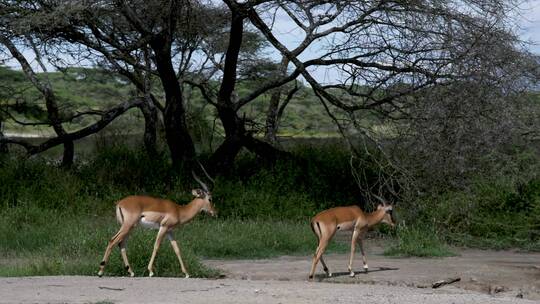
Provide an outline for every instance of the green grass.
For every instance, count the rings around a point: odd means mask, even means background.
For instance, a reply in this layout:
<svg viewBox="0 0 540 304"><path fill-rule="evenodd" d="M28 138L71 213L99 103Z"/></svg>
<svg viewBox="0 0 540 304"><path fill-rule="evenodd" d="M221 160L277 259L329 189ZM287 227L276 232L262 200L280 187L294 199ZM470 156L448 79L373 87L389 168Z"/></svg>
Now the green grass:
<svg viewBox="0 0 540 304"><path fill-rule="evenodd" d="M95 153L69 170L54 167L41 158L29 159L0 155L0 251L0 276L80 274L95 276L108 240L119 229L114 217L114 202L127 195L145 194L168 198L180 204L188 203L195 183L187 172L174 173L166 156L150 158L143 152L120 145L98 147ZM220 273L201 264L200 259L266 258L282 255L311 255L317 244L309 226L309 218L321 210L338 205L361 204L361 197L350 173L348 154L336 144L319 147L310 146L291 148L299 161L281 161L271 166L250 155L240 154L230 175L217 177L212 197L219 213L218 219L201 216L175 233L191 275L201 277L215 277ZM394 208L403 222L395 232L380 228L381 234L395 236L395 244L385 252L389 256L452 256L449 245L500 249L514 247L530 250L540 250L540 181L539 177L514 179L515 174L508 177L483 177L472 183L469 189L455 189L407 197ZM146 268L157 232L137 229L128 242L128 254L136 276L147 275ZM166 240L156 257L156 274L160 276L181 276L179 263ZM105 275L120 276L125 274L119 252L115 247ZM329 252L348 252L348 243L333 243Z"/></svg>
<svg viewBox="0 0 540 304"><path fill-rule="evenodd" d="M520 180L511 175L487 177L471 182L469 189L459 190L454 190L413 199L400 206L404 220L412 226L426 227L425 223L429 223L431 229L426 229L425 234L436 233L439 240L458 246L497 250L515 248L534 251L540 251L540 178L536 177Z"/></svg>
<svg viewBox="0 0 540 304"><path fill-rule="evenodd" d="M385 249L384 255L388 256L411 257L440 257L453 256L455 255L448 246L437 234L433 229L433 227L409 226L399 225L396 231L396 239L393 246L386 250Z"/></svg>
<svg viewBox="0 0 540 304"><path fill-rule="evenodd" d="M281 255L299 255L312 254L317 246L316 238L311 230L308 220L301 221L297 220L290 221L286 220L277 221L265 219L245 220L213 220L209 219L195 222L187 226L179 233L187 246L191 246L198 255L209 258L246 258L253 259L273 257ZM329 247L329 252L344 252L348 249L347 244L334 242Z"/></svg>
<svg viewBox="0 0 540 304"><path fill-rule="evenodd" d="M109 238L113 235L119 227L112 213L102 217L92 214L68 214L35 207L23 208L19 207L6 209L0 213L1 217L8 220L0 222L0 245L2 249L0 257L0 276L53 275L95 275ZM219 272L204 266L199 258L264 258L282 255L305 254L312 253L316 245L315 237L310 229L307 221L288 221L213 219L202 216L193 222L176 230L175 235L181 248L183 258L190 274L195 277L217 277ZM135 229L128 240L128 257L137 276L148 275L146 268L153 247L156 231L144 229ZM158 276L181 276L179 263L168 241L164 240L155 262L155 271ZM118 248L114 249L105 273L109 276L126 276ZM332 251L346 252L346 244L335 243L328 249Z"/></svg>

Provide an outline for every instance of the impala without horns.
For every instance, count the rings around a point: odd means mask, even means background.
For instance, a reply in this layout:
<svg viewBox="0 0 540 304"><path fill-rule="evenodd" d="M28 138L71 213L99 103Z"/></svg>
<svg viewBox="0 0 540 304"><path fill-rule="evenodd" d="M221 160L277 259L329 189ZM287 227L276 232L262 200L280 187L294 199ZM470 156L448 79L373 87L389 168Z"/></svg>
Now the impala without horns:
<svg viewBox="0 0 540 304"><path fill-rule="evenodd" d="M352 266L354 255L356 242L359 241L361 251L363 260L364 269L367 273L368 268L362 240L369 228L379 223L385 223L393 227L395 226L393 212L393 206L385 202L381 197L374 196L382 202L373 213L366 213L357 206L338 207L325 210L314 216L311 222L311 227L318 240L318 246L312 261L312 264L308 279L312 279L315 271L316 266L320 260L327 275L331 277L332 275L322 257L329 242L338 230L353 230L351 242L351 253L348 268L351 277L355 276Z"/></svg>
<svg viewBox="0 0 540 304"><path fill-rule="evenodd" d="M165 235L167 236L176 255L180 263L181 269L187 279L189 275L182 259L180 249L173 237L173 229L192 220L196 215L202 211L206 212L213 216L217 215L216 211L212 202L212 197L207 185L198 178L192 170L192 174L195 179L202 187L202 189L195 189L191 191L195 197L188 205L179 205L169 200L145 196L129 196L116 203L116 217L121 226L119 230L109 241L102 261L100 265L98 275L101 277L113 247L118 244L126 270L133 278L134 274L128 260L126 250L126 242L131 230L138 225L147 228L158 229L158 231L148 268L150 278L154 275L153 266L156 254ZM213 181L201 165L204 172L213 183Z"/></svg>

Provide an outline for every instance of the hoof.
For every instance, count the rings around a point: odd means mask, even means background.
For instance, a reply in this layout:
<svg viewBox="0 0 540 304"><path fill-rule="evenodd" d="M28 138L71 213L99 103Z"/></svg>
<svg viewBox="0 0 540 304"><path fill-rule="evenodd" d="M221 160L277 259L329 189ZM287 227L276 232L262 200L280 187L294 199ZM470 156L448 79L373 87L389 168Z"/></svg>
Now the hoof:
<svg viewBox="0 0 540 304"><path fill-rule="evenodd" d="M134 277L135 276L134 272L130 272L130 277Z"/></svg>
<svg viewBox="0 0 540 304"><path fill-rule="evenodd" d="M369 268L367 264L363 266L365 272L367 273L368 272L368 268Z"/></svg>
<svg viewBox="0 0 540 304"><path fill-rule="evenodd" d="M190 277L189 274L186 273L185 276L186 279Z"/></svg>
<svg viewBox="0 0 540 304"><path fill-rule="evenodd" d="M354 271L351 271L349 275L351 278L355 277L355 275Z"/></svg>
<svg viewBox="0 0 540 304"><path fill-rule="evenodd" d="M309 275L308 278L308 280L313 280L313 275Z"/></svg>
<svg viewBox="0 0 540 304"><path fill-rule="evenodd" d="M149 277L153 277L154 275L154 273L153 272L149 272Z"/></svg>
<svg viewBox="0 0 540 304"><path fill-rule="evenodd" d="M327 272L327 275L328 277L332 277L332 273L331 272Z"/></svg>

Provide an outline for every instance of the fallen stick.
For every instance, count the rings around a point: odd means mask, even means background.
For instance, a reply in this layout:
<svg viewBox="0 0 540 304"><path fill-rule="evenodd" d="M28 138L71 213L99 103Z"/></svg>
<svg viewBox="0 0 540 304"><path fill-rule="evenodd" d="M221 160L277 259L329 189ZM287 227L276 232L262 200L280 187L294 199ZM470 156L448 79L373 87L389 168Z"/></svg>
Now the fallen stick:
<svg viewBox="0 0 540 304"><path fill-rule="evenodd" d="M435 282L432 284L432 288L438 288L442 286L454 283L460 281L461 279L460 277L456 277L454 278L450 278L442 280Z"/></svg>
<svg viewBox="0 0 540 304"><path fill-rule="evenodd" d="M123 288L113 288L104 286L100 286L97 288L102 289L111 290L118 291L122 291L125 289Z"/></svg>

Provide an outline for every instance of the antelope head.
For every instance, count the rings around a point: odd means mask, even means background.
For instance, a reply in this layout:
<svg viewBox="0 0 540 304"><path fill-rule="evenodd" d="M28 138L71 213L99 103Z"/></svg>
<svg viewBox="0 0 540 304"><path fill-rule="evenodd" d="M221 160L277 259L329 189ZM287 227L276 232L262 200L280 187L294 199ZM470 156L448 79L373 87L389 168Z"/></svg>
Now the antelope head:
<svg viewBox="0 0 540 304"><path fill-rule="evenodd" d="M212 195L209 189L207 184L202 181L196 174L192 169L192 174L195 180L200 184L201 188L195 189L192 190L192 194L197 198L202 199L204 203L201 210L213 216L217 216L217 212L212 201ZM199 163L203 171L210 181L215 182L208 174L202 165Z"/></svg>
<svg viewBox="0 0 540 304"><path fill-rule="evenodd" d="M390 204L385 200L379 196L373 194L374 197L378 199L381 203L377 206L377 210L384 210L385 213L383 218L381 222L389 225L393 228L394 228L396 224L395 219L393 213L393 206Z"/></svg>

